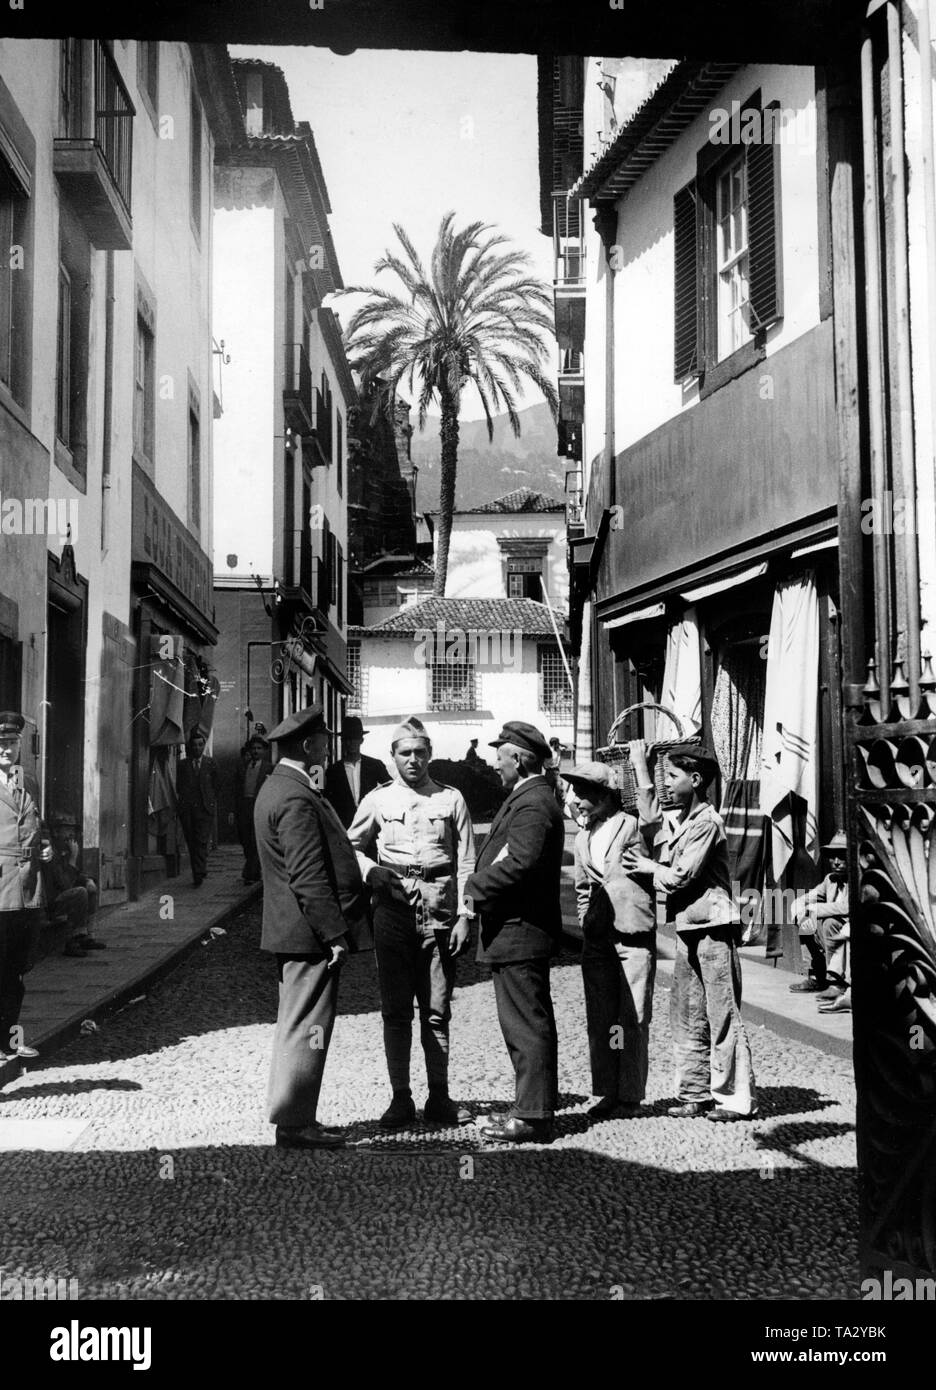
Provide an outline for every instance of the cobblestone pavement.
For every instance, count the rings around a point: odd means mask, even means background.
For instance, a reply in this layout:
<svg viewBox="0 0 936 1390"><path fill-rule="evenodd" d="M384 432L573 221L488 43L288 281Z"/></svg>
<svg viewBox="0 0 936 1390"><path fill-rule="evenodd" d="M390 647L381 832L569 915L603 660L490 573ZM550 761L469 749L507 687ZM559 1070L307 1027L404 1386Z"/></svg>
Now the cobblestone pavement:
<svg viewBox="0 0 936 1390"><path fill-rule="evenodd" d="M763 1118L728 1127L665 1117L672 1086L666 990L658 990L647 1114L589 1127L584 1116L589 1084L581 975L574 954L561 956L552 975L560 1042L560 1136L552 1146L486 1147L473 1127L454 1132L418 1125L403 1134L383 1135L375 1122L388 1100L372 955L353 959L344 971L340 1016L329 1055L320 1118L347 1125L354 1147L327 1155L276 1151L263 1108L276 993L273 961L259 952L259 909L252 907L139 1001L10 1085L0 1100L0 1134L14 1144L19 1120L84 1126L66 1152L21 1149L0 1153L3 1276L73 1278L77 1298L571 1299L856 1298L854 1096L849 1063L757 1028L751 1036ZM511 1096L511 1073L496 1020L491 984L472 962L462 962L454 1005L452 1094L478 1111L503 1108ZM424 1097L418 1041L414 1042L416 1100Z"/></svg>

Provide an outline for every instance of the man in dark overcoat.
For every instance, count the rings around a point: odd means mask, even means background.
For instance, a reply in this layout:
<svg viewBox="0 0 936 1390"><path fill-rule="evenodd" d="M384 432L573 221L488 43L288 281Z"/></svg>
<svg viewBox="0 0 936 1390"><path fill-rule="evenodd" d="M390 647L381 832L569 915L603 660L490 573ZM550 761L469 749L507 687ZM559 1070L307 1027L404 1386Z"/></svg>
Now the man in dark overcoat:
<svg viewBox="0 0 936 1390"><path fill-rule="evenodd" d="M51 844L44 836L40 810L40 793L35 779L23 769L20 759L25 717L17 712L0 711L0 1061L37 1057L37 1051L24 1043L18 1021L25 992L23 979L38 938L44 892L40 863L49 863L53 856Z"/></svg>
<svg viewBox="0 0 936 1390"><path fill-rule="evenodd" d="M390 773L382 761L361 753L362 742L368 731L364 729L360 717L350 716L343 719L341 735L341 759L328 767L325 776L325 794L345 828L349 827L363 798L373 790L391 780Z"/></svg>
<svg viewBox="0 0 936 1390"><path fill-rule="evenodd" d="M349 951L372 948L360 869L344 828L318 788L319 778L309 773L324 764L329 736L321 706L312 706L289 716L268 735L277 745L279 760L258 793L255 809L255 828L264 888L261 948L277 956L279 1000L268 1095L270 1122L276 1125L276 1145L291 1148L336 1148L344 1142L343 1134L318 1123L317 1106L336 1013L341 965Z"/></svg>
<svg viewBox="0 0 936 1390"><path fill-rule="evenodd" d="M201 728L196 728L190 736L186 748L186 759L178 765L176 791L178 812L189 853L194 886L200 886L207 873L207 862L219 792L219 782L214 760L204 754L206 740Z"/></svg>
<svg viewBox="0 0 936 1390"><path fill-rule="evenodd" d="M491 966L499 1021L516 1076L516 1099L510 1113L488 1125L485 1136L500 1140L550 1142L554 1135L554 1116L558 1095L557 1035L549 982L550 959L557 950L561 934L560 877L564 839L564 819L542 770L551 752L541 732L529 723L509 721L491 745L498 750L498 772L509 793L492 823L464 892L481 919L477 960Z"/></svg>

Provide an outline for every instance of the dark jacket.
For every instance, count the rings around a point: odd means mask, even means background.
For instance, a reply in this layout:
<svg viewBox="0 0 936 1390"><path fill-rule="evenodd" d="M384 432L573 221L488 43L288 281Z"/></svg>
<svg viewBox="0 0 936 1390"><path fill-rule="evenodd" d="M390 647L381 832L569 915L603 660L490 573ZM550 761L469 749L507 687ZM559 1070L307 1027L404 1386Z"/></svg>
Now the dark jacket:
<svg viewBox="0 0 936 1390"><path fill-rule="evenodd" d="M354 819L356 807L343 765L340 760L328 767L325 776L324 793L337 814L343 826L347 828ZM360 799L379 786L391 780L390 774L380 760L361 754Z"/></svg>
<svg viewBox="0 0 936 1390"><path fill-rule="evenodd" d="M329 942L346 933L351 951L373 947L365 912L363 883L357 861L347 836L331 807L298 769L277 764L255 799L254 821L264 889L261 948L274 954L326 956Z"/></svg>
<svg viewBox="0 0 936 1390"><path fill-rule="evenodd" d="M210 757L203 755L200 761L198 775L193 774L193 761L188 758L178 764L176 783L176 791L178 810L182 813L203 813L212 814L216 809L219 790L217 773L214 762Z"/></svg>
<svg viewBox="0 0 936 1390"><path fill-rule="evenodd" d="M491 964L549 957L556 952L561 934L560 877L564 844L564 820L546 778L538 777L518 783L500 808L478 853L475 871L468 879L465 890L481 920L477 960Z"/></svg>

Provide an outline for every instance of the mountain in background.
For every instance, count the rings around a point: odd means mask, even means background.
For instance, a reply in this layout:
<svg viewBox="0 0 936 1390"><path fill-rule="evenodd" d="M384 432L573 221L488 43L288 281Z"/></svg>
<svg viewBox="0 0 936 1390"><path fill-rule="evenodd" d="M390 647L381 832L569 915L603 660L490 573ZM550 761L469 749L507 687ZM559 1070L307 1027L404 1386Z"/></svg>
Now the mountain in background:
<svg viewBox="0 0 936 1390"><path fill-rule="evenodd" d="M456 510L464 510L492 500L518 488L527 487L558 498L564 497L566 461L557 455L556 427L547 403L541 402L518 412L523 433L515 438L506 415L495 416L493 442L488 442L486 421L460 421L458 464L456 486ZM438 420L429 419L424 433L414 432L411 448L412 458L419 470L417 485L417 507L425 511L438 511L440 478Z"/></svg>

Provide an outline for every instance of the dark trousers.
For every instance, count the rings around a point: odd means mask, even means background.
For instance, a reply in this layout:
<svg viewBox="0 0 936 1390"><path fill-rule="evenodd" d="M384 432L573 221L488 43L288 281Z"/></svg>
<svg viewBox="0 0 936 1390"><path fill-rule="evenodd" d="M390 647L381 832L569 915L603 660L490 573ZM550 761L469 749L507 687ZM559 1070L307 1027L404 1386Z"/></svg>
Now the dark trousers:
<svg viewBox="0 0 936 1390"><path fill-rule="evenodd" d="M237 814L239 838L245 854L245 863L242 876L245 882L258 882L261 878L254 819L255 798L244 797L240 800Z"/></svg>
<svg viewBox="0 0 936 1390"><path fill-rule="evenodd" d="M208 855L213 825L213 814L201 808L196 809L180 807L179 816L190 857L193 879L200 880L206 876Z"/></svg>
<svg viewBox="0 0 936 1390"><path fill-rule="evenodd" d="M640 1103L645 1097L649 1058L649 1036L656 965L655 932L627 934L609 930L605 935L584 936L581 960L592 1076L593 1094L627 1103Z"/></svg>
<svg viewBox="0 0 936 1390"><path fill-rule="evenodd" d="M552 1118L558 1103L558 1052L557 1031L550 991L549 976L550 964L548 958L492 965L495 998L500 1026L515 1073L516 1082L515 1101L510 1113L517 1118L531 1120Z"/></svg>
<svg viewBox="0 0 936 1390"><path fill-rule="evenodd" d="M269 1122L280 1126L300 1128L315 1123L326 1058L336 1016L340 967L327 968L327 960L321 957L278 955L279 1002L268 1091Z"/></svg>
<svg viewBox="0 0 936 1390"><path fill-rule="evenodd" d="M39 935L41 912L34 909L0 912L0 1050L6 1050L23 1039L11 1040L11 1032L17 1025L25 992L23 976L28 968L31 956Z"/></svg>
<svg viewBox="0 0 936 1390"><path fill-rule="evenodd" d="M390 1083L394 1092L410 1089L410 1057L415 998L420 1013L420 1036L424 1054L429 1089L448 1093L449 1025L456 966L448 945L449 927L439 929L414 908L379 905L374 914L375 951L380 991L384 1041Z"/></svg>
<svg viewBox="0 0 936 1390"><path fill-rule="evenodd" d="M68 932L68 939L87 934L89 917L95 912L97 903L97 890L89 890L79 884L64 890L54 899L53 909L54 913L64 912L67 918Z"/></svg>

